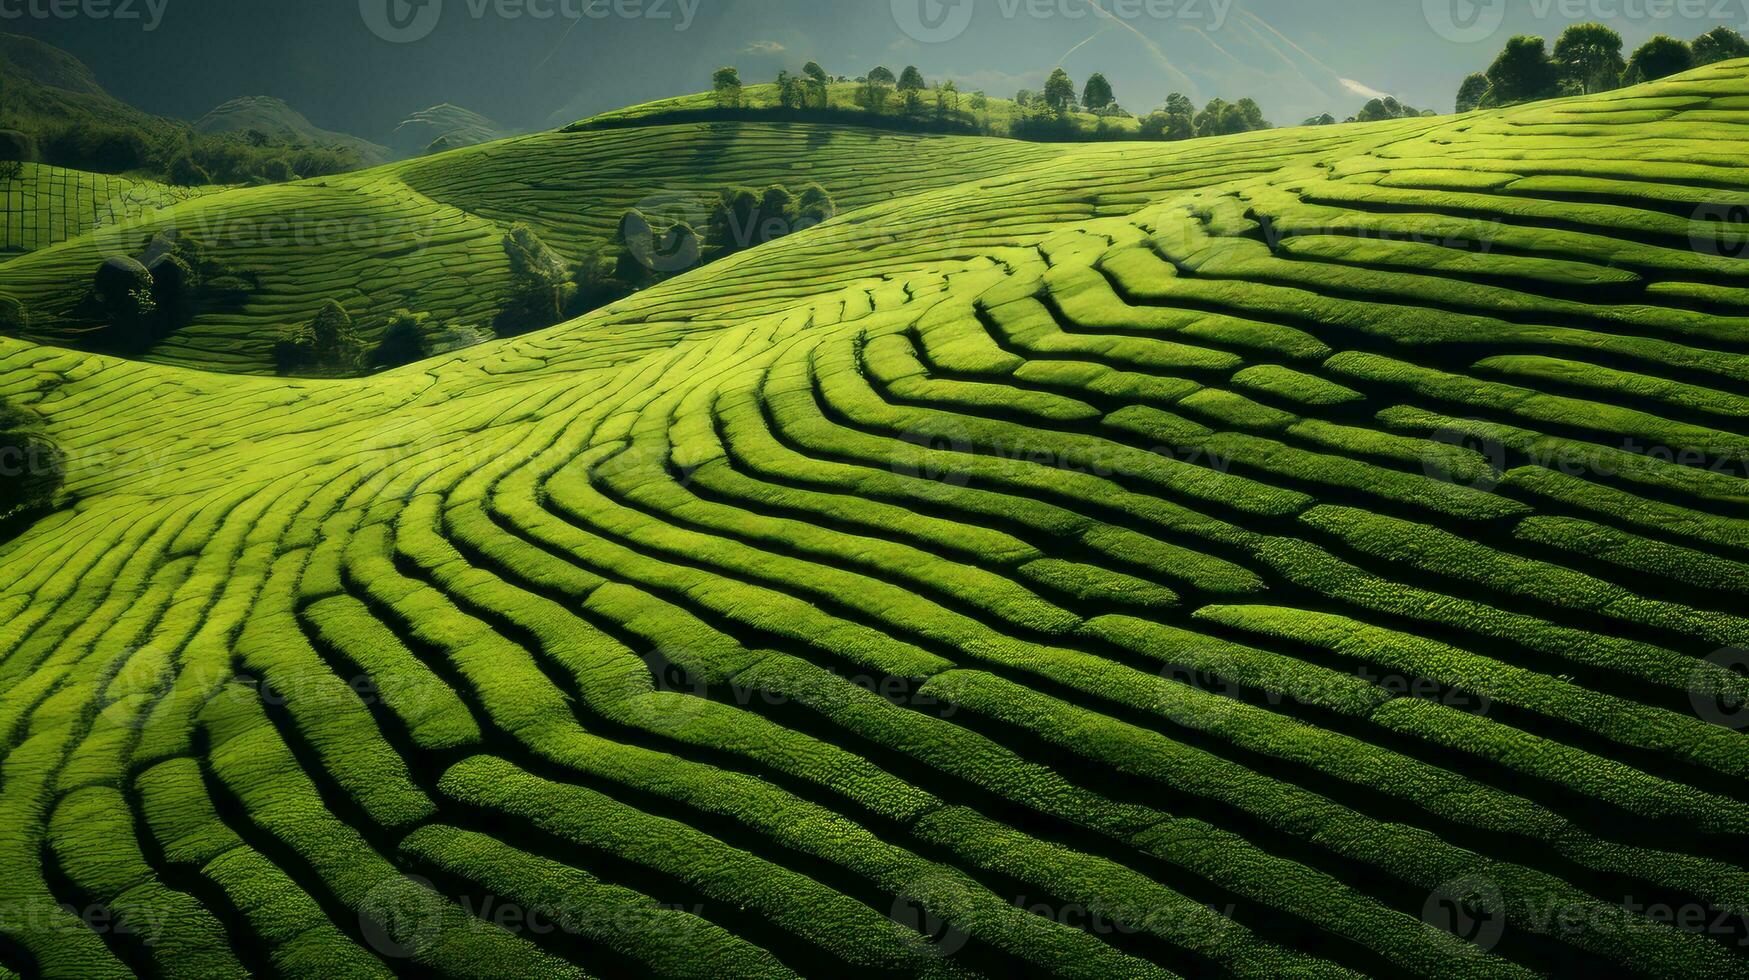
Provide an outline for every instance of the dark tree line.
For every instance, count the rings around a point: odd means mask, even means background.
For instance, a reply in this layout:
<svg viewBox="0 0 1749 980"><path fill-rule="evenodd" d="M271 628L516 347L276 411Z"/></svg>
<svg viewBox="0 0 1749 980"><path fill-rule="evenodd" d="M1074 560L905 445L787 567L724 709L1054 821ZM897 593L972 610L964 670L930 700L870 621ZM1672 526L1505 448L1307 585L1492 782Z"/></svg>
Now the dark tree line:
<svg viewBox="0 0 1749 980"><path fill-rule="evenodd" d="M1689 42L1658 34L1626 56L1620 33L1600 23L1581 23L1565 29L1551 53L1544 38L1526 35L1513 37L1486 71L1468 76L1459 88L1456 107L1459 112L1525 103L1564 96L1590 94L1656 80L1719 61L1749 57L1749 43L1739 32L1721 25Z"/></svg>
<svg viewBox="0 0 1749 980"><path fill-rule="evenodd" d="M720 190L701 231L683 219L666 219L632 208L621 218L615 238L604 247L584 257L569 279L572 289L568 318L578 316L702 265L803 231L836 216L836 203L821 185L810 182L797 194L782 185L771 185L762 191L742 186Z"/></svg>
<svg viewBox="0 0 1749 980"><path fill-rule="evenodd" d="M212 259L196 240L172 230L155 233L137 254L110 257L96 272L85 298L74 315L103 323L100 339L111 349L130 353L143 351L190 322L199 309L234 308L258 288L255 277Z"/></svg>
<svg viewBox="0 0 1749 980"><path fill-rule="evenodd" d="M1436 115L1432 110L1421 110L1402 103L1393 97L1387 96L1369 100L1356 114L1345 119L1343 123L1364 123ZM1327 113L1306 119L1302 125L1311 126L1335 125L1338 121L1331 115Z"/></svg>
<svg viewBox="0 0 1749 980"><path fill-rule="evenodd" d="M100 121L69 123L42 120L26 129L0 129L0 160L38 163L98 173L135 174L180 186L277 183L302 178L331 175L358 169L362 162L348 149L281 142L258 131L206 135L168 127L156 131Z"/></svg>
<svg viewBox="0 0 1749 980"><path fill-rule="evenodd" d="M1182 93L1171 93L1162 107L1141 119L1141 134L1147 139L1172 141L1235 134L1273 128L1254 99L1247 98L1231 103L1219 98L1211 99L1201 110L1197 110L1193 102Z"/></svg>

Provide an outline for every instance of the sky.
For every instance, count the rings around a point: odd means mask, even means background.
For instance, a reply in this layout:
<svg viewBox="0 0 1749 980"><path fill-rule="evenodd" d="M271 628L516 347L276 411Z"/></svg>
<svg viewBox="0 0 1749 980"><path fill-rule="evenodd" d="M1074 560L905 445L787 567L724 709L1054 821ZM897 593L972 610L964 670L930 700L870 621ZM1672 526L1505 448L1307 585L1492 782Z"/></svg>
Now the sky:
<svg viewBox="0 0 1749 980"><path fill-rule="evenodd" d="M1079 81L1095 70L1107 74L1126 109L1146 113L1176 90L1195 99L1254 97L1278 126L1324 112L1343 118L1376 94L1392 94L1411 106L1449 111L1461 78L1485 67L1513 33L1555 36L1570 23L1598 19L1618 29L1631 47L1660 32L1690 38L1722 22L1749 34L1749 0L0 0L0 30L29 35L68 50L91 66L111 93L148 111L191 120L230 98L256 94L283 98L321 127L381 141L409 113L446 101L467 107L516 130L560 125L602 110L707 89L713 68L735 64L746 81L761 81L816 59L831 73L855 77L875 66L917 65L930 80L953 78L963 90L1010 97L1022 87L1037 89L1059 64Z"/></svg>

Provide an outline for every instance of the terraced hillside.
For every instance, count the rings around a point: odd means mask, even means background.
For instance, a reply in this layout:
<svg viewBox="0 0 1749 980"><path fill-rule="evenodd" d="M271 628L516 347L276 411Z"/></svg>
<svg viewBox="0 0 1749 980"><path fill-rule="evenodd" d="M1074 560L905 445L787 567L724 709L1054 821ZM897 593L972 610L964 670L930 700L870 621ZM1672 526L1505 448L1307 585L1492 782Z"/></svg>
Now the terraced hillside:
<svg viewBox="0 0 1749 980"><path fill-rule="evenodd" d="M1047 156L859 212L683 277L581 321L359 381L236 378L0 340L0 394L34 404L69 457L69 504L0 549L0 966L50 977L191 976L1749 976L1749 792L1742 656L1749 537L1744 232L1749 61L1621 92L1494 113L1163 147L1013 148ZM470 221L518 213L537 192L478 185L448 157L396 174L431 201L468 194Z"/></svg>
<svg viewBox="0 0 1749 980"><path fill-rule="evenodd" d="M821 288L823 276L839 286L913 260L928 243L947 242L960 253L1066 220L1127 211L1174 189L1276 168L1282 160L1385 135L1383 130L1351 130L1262 143L1241 140L1190 148L1045 145L985 138L895 134L857 127L750 123L707 123L521 137L346 176L227 192L110 227L0 267L0 290L32 310L32 341L84 349L97 347L93 309L82 306L97 268L110 256L138 254L158 230L173 229L201 243L211 258L260 282L241 305L231 297L197 307L193 321L143 355L149 362L241 373L274 374L273 346L283 325L307 322L331 299L347 306L367 339L377 339L391 312L401 308L432 314L434 325L490 326L510 294L512 271L501 243L508 224L525 221L570 261L608 241L632 206L703 227L718 192L726 186L818 182L833 195L842 213L888 204L880 222L847 214L834 242L874 250L863 262L812 263L802 276L807 293ZM669 323L650 324L652 307L680 321L725 320L721 304L711 311L644 306L608 317L614 344L648 351L674 335ZM799 293L786 290L742 298L729 319L776 310Z"/></svg>
<svg viewBox="0 0 1749 980"><path fill-rule="evenodd" d="M725 185L799 179L820 181L850 208L948 183L994 175L1056 154L1038 147L969 138L892 138L853 128L691 126L585 135L546 134L494 143L358 174L268 187L242 189L162 211L9 264L0 273L0 289L29 305L36 321L34 340L78 347L96 324L78 309L96 269L110 255L135 253L157 231L170 227L202 243L212 259L259 276L260 288L243 304L200 310L193 322L146 355L152 362L271 375L273 345L281 325L309 320L329 300L340 301L372 336L388 313L400 307L431 314L441 322L490 325L510 291L510 268L501 242L509 222L525 221L570 259L610 237L628 208L652 198L696 212ZM894 166L872 181L859 170L874 154L893 154Z"/></svg>
<svg viewBox="0 0 1749 980"><path fill-rule="evenodd" d="M98 174L26 162L18 178L0 184L0 261L87 234L99 228L128 223L187 199L213 192L215 188L185 188L106 174Z"/></svg>

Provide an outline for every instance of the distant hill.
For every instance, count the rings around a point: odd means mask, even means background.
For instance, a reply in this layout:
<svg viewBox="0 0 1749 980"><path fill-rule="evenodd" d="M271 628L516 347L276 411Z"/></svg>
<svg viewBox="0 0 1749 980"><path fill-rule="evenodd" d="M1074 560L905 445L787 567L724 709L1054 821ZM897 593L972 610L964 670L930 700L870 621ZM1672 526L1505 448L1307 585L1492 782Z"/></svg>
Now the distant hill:
<svg viewBox="0 0 1749 980"><path fill-rule="evenodd" d="M336 174L383 161L383 149L365 141L319 130L287 106L280 111L258 106L247 118L277 120L261 143L248 140L218 120L208 129L145 112L107 93L87 66L65 51L21 35L0 34L0 129L23 134L7 140L12 156L88 173L129 176L187 186L281 182L289 179Z"/></svg>
<svg viewBox="0 0 1749 980"><path fill-rule="evenodd" d="M418 156L430 151L455 149L494 141L515 134L476 112L448 103L444 103L412 114L397 127L390 139L392 148L402 156Z"/></svg>
<svg viewBox="0 0 1749 980"><path fill-rule="evenodd" d="M362 163L373 166L392 161L396 155L389 148L352 135L329 131L318 127L285 101L271 96L249 96L231 100L213 109L193 125L198 132L213 134L259 132L291 144L342 147L356 154Z"/></svg>
<svg viewBox="0 0 1749 980"><path fill-rule="evenodd" d="M0 128L36 133L52 123L64 126L96 125L132 127L154 137L175 137L184 125L147 113L109 95L88 67L68 53L34 39L15 34L0 34Z"/></svg>
<svg viewBox="0 0 1749 980"><path fill-rule="evenodd" d="M89 68L72 56L54 47L20 35L0 34L0 68L11 78L25 80L35 84L74 93L108 97Z"/></svg>

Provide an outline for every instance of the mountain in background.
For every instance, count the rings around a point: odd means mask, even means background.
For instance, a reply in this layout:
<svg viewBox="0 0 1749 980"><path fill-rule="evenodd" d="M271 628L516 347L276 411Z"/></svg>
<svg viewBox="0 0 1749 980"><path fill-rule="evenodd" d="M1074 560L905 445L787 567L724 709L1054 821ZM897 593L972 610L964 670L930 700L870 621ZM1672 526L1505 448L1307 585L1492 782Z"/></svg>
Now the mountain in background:
<svg viewBox="0 0 1749 980"><path fill-rule="evenodd" d="M179 124L140 110L112 96L99 84L93 72L81 61L64 51L31 38L12 34L0 34L0 128L34 133L49 125L124 125L162 136L173 134Z"/></svg>
<svg viewBox="0 0 1749 980"><path fill-rule="evenodd" d="M0 131L10 131L0 150L23 159L97 173L128 174L182 184L278 182L375 166L437 150L468 146L501 138L512 133L481 114L446 102L405 117L384 143L319 127L284 98L247 95L224 102L191 123L146 112L109 94L89 67L68 53L43 42L18 35L0 34Z"/></svg>
<svg viewBox="0 0 1749 980"><path fill-rule="evenodd" d="M396 156L389 148L352 135L328 131L316 126L293 107L280 99L268 96L250 96L230 100L215 108L193 124L200 133L216 134L257 132L286 143L342 147L352 151L365 166L373 166L392 161Z"/></svg>
<svg viewBox="0 0 1749 980"><path fill-rule="evenodd" d="M492 120L470 110L448 103L444 103L412 114L398 125L389 141L396 152L405 157L475 145L515 135Z"/></svg>

